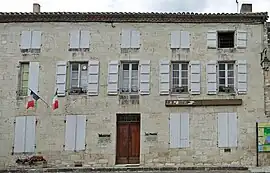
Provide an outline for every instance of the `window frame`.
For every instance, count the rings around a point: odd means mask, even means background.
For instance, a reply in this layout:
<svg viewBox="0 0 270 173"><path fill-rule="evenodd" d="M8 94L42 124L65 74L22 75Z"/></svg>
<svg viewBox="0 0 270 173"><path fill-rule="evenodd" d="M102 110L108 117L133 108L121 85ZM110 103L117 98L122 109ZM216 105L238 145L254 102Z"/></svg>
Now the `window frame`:
<svg viewBox="0 0 270 173"><path fill-rule="evenodd" d="M190 70L189 61L171 61L170 64L170 92L172 95L187 94L189 93L190 83ZM178 78L179 82L178 87L182 87L182 64L186 64L187 66L187 70L183 70L183 71L187 71L187 77L185 77L187 80L187 86L186 84L187 90L180 93L174 92L173 91L173 70L174 72L173 67L174 64L178 64L179 66L179 74Z"/></svg>
<svg viewBox="0 0 270 173"><path fill-rule="evenodd" d="M86 61L70 61L69 64L70 69L69 70L69 79L68 77L69 81L69 89L73 88L72 87L72 72L75 72L72 70L72 66L76 64L78 64L78 73L77 78L78 76L77 82L77 86L75 86L83 89L85 89L82 86L81 82L82 80L81 75L82 71L81 67L82 65L86 65L87 67L87 71L86 69L87 73L86 72L87 84L88 82L88 62ZM86 88L87 90L87 87Z"/></svg>
<svg viewBox="0 0 270 173"><path fill-rule="evenodd" d="M120 61L119 76L119 83L118 83L120 87L119 88L119 92L122 94L138 94L140 89L139 81L140 79L140 65L139 61ZM124 73L123 75L124 71L123 66L125 64L129 64L129 78L128 76L129 83L128 81L129 86L128 88L130 90L127 92L122 91L124 83ZM133 64L137 64L138 65L137 76L137 91L135 92L132 91L132 66Z"/></svg>
<svg viewBox="0 0 270 173"><path fill-rule="evenodd" d="M20 62L19 78L19 91L18 95L21 97L27 96L28 94L28 89L29 85L28 87L29 79L29 72L30 62ZM23 80L24 78L24 73L25 73L24 69L27 69L23 67L25 66L28 66L28 76L27 80ZM23 86L24 81L27 81L27 87ZM24 89L22 88L27 88L27 89L24 94Z"/></svg>
<svg viewBox="0 0 270 173"><path fill-rule="evenodd" d="M230 49L235 48L236 40L237 42L236 35L236 31L234 30L220 30L218 31L217 32L217 48L220 49ZM233 34L233 46L231 47L224 47L220 46L220 38L219 34L225 34L225 33L229 34L229 33Z"/></svg>
<svg viewBox="0 0 270 173"><path fill-rule="evenodd" d="M220 67L219 66L220 64L224 64L225 66L225 70L221 70L225 72L225 74L224 81L225 79L224 87L230 87L231 84L228 84L228 80L229 78L233 78L233 89L235 92L237 85L236 86L237 78L237 70L236 61L232 61L234 60L230 61L218 61L217 64L217 80L218 92L220 93L224 93L224 91L220 91L220 86L224 86L222 85L220 85ZM233 77L228 77L228 71L233 71ZM232 64L233 66L233 70L228 70L228 64Z"/></svg>

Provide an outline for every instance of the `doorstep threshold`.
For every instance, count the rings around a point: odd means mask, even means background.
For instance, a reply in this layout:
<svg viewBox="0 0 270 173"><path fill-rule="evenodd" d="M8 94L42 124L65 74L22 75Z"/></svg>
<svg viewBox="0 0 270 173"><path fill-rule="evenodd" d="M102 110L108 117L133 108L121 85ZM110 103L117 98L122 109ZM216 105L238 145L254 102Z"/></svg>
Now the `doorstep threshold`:
<svg viewBox="0 0 270 173"><path fill-rule="evenodd" d="M138 167L141 165L139 164L117 164L113 167Z"/></svg>

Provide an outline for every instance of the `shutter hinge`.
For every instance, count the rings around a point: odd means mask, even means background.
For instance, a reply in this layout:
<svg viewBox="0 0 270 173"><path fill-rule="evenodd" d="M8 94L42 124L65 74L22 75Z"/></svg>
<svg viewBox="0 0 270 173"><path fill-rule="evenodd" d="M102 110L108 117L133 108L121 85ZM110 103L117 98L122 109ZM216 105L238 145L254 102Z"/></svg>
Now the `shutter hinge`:
<svg viewBox="0 0 270 173"><path fill-rule="evenodd" d="M16 123L15 119L13 123L16 124Z"/></svg>
<svg viewBox="0 0 270 173"><path fill-rule="evenodd" d="M63 148L65 148L65 145L63 145Z"/></svg>
<svg viewBox="0 0 270 173"><path fill-rule="evenodd" d="M64 120L64 123L66 123L66 120Z"/></svg>
<svg viewBox="0 0 270 173"><path fill-rule="evenodd" d="M85 147L87 147L87 144L85 144Z"/></svg>
<svg viewBox="0 0 270 173"><path fill-rule="evenodd" d="M35 143L34 148L36 148L36 144Z"/></svg>
<svg viewBox="0 0 270 173"><path fill-rule="evenodd" d="M88 122L88 119L86 119L86 122Z"/></svg>

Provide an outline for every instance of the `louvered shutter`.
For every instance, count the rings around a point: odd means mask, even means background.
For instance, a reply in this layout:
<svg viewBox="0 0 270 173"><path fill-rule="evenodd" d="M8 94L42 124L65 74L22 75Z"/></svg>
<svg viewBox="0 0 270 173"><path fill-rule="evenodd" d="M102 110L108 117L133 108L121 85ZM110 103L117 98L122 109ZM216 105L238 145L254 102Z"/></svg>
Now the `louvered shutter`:
<svg viewBox="0 0 270 173"><path fill-rule="evenodd" d="M118 67L119 65L117 60L112 60L114 61L110 61L108 65L108 86L107 91L108 95L117 95L118 93Z"/></svg>
<svg viewBox="0 0 270 173"><path fill-rule="evenodd" d="M247 81L247 61L245 60L238 60L237 63L238 67L237 65L237 88L238 94L246 94L247 92L247 86L248 88Z"/></svg>
<svg viewBox="0 0 270 173"><path fill-rule="evenodd" d="M150 94L150 60L143 60L141 61L140 62L140 94L142 95L146 95Z"/></svg>
<svg viewBox="0 0 270 173"><path fill-rule="evenodd" d="M41 38L42 32L40 31L32 31L31 47L33 49L40 49L41 48L41 44L42 44L41 40L42 36Z"/></svg>
<svg viewBox="0 0 270 173"><path fill-rule="evenodd" d="M237 48L246 48L247 46L247 32L245 31L238 30L237 33Z"/></svg>
<svg viewBox="0 0 270 173"><path fill-rule="evenodd" d="M37 94L38 93L39 83L39 62L30 62L29 69L29 74L28 87ZM30 95L30 90L28 90L28 95Z"/></svg>
<svg viewBox="0 0 270 173"><path fill-rule="evenodd" d="M180 148L181 144L180 142L181 134L181 129L180 125L181 117L180 113L171 113L170 116L169 124L170 136L170 148Z"/></svg>
<svg viewBox="0 0 270 173"><path fill-rule="evenodd" d="M13 152L16 153L21 153L25 151L25 133L26 125L25 127L26 123L26 116L18 116L20 117L16 117L15 122L15 126L14 143L14 147Z"/></svg>
<svg viewBox="0 0 270 173"><path fill-rule="evenodd" d="M193 94L200 94L201 82L201 68L200 61L190 61L191 74L190 79L191 80L190 83L190 93Z"/></svg>
<svg viewBox="0 0 270 173"><path fill-rule="evenodd" d="M65 136L65 150L68 151L75 151L76 147L75 149L76 139L76 123L77 121L76 116L72 115L67 115L66 118Z"/></svg>
<svg viewBox="0 0 270 173"><path fill-rule="evenodd" d="M189 49L190 47L190 33L187 31L181 31L180 41L181 43L180 44L180 48L185 49Z"/></svg>
<svg viewBox="0 0 270 173"><path fill-rule="evenodd" d="M130 47L133 48L137 49L140 48L140 32L135 30L132 30L131 33L131 43Z"/></svg>
<svg viewBox="0 0 270 173"><path fill-rule="evenodd" d="M223 147L228 147L228 140L229 142L228 135L228 118L227 113L218 113L218 147L225 148Z"/></svg>
<svg viewBox="0 0 270 173"><path fill-rule="evenodd" d="M31 47L31 38L32 34L31 31L22 31L21 33L21 37L20 48L23 49L30 49Z"/></svg>
<svg viewBox="0 0 270 173"><path fill-rule="evenodd" d="M85 142L86 130L86 116L84 115L80 115L76 116L77 119L76 124L77 122L76 129L76 151L85 150L85 144L86 140Z"/></svg>
<svg viewBox="0 0 270 173"><path fill-rule="evenodd" d="M207 47L210 48L217 48L217 31L215 30L211 30L207 32Z"/></svg>
<svg viewBox="0 0 270 173"><path fill-rule="evenodd" d="M237 120L237 114L235 113L228 113L228 143L229 147L237 147L238 139L238 135Z"/></svg>
<svg viewBox="0 0 270 173"><path fill-rule="evenodd" d="M90 62L89 60L88 69L88 95L98 95L99 89L99 61L95 60L91 60Z"/></svg>
<svg viewBox="0 0 270 173"><path fill-rule="evenodd" d="M71 31L69 35L70 35L69 46L70 49L79 49L80 47L80 31L78 30L76 31Z"/></svg>
<svg viewBox="0 0 270 173"><path fill-rule="evenodd" d="M33 153L35 151L36 139L36 120L35 116L27 116L26 118L25 139L26 137L25 142L25 152L26 152L30 153L29 152Z"/></svg>
<svg viewBox="0 0 270 173"><path fill-rule="evenodd" d="M213 60L211 61L209 61L206 67L207 75L207 94L212 95L218 94L217 93L217 62Z"/></svg>
<svg viewBox="0 0 270 173"><path fill-rule="evenodd" d="M66 70L67 66L65 61L58 61L56 67L56 87L58 90L57 92L58 96L65 96L66 92Z"/></svg>
<svg viewBox="0 0 270 173"><path fill-rule="evenodd" d="M180 31L171 31L171 35L170 33L171 39L171 44L170 45L171 49L180 48L180 42L181 44L180 35Z"/></svg>
<svg viewBox="0 0 270 173"><path fill-rule="evenodd" d="M90 44L90 31L82 30L80 32L80 48L84 49L88 49Z"/></svg>
<svg viewBox="0 0 270 173"><path fill-rule="evenodd" d="M159 91L160 95L168 95L170 91L169 86L170 88L170 61L168 60L160 60L159 71L160 71L159 84L160 82L159 87Z"/></svg>
<svg viewBox="0 0 270 173"><path fill-rule="evenodd" d="M189 114L187 113L181 113L180 126L180 148L184 148L189 147Z"/></svg>
<svg viewBox="0 0 270 173"><path fill-rule="evenodd" d="M129 29L123 29L121 33L121 48L130 48L131 46L131 30Z"/></svg>

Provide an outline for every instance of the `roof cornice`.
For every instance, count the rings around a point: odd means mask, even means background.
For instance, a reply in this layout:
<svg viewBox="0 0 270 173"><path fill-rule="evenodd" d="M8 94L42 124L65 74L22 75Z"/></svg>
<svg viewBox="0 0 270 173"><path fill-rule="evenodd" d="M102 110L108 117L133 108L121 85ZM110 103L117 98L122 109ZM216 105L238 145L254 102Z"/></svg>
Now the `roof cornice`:
<svg viewBox="0 0 270 173"><path fill-rule="evenodd" d="M8 13L0 13L0 23L26 22L113 22L122 23L126 22L133 23L261 23L266 22L268 18L268 12L256 13L138 13L110 12L44 12L34 13L10 12Z"/></svg>

